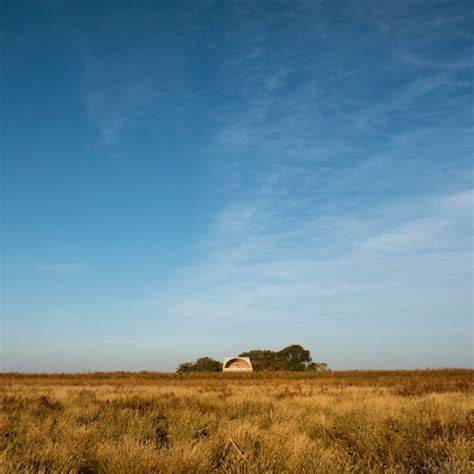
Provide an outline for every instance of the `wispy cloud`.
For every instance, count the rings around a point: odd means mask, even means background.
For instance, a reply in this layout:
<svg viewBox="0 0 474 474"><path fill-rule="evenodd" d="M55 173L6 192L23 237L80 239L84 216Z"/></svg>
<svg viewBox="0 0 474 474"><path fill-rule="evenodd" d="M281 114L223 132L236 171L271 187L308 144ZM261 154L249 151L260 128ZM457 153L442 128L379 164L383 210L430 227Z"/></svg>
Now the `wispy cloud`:
<svg viewBox="0 0 474 474"><path fill-rule="evenodd" d="M416 203L418 218L406 220L404 209L378 209L391 217L380 219L376 212L362 219L333 216L303 220L293 232L272 230L278 218L274 212L257 211L253 205L221 213L217 218L199 261L181 269L175 276L172 292L159 293L156 313L173 319L217 323L225 326L235 324L235 317L242 323L303 324L322 327L343 322L354 325L383 315L373 313L383 308L387 325L401 317L400 308L404 308L404 317L412 317L414 307L419 318L430 317L439 310L435 307L449 295L458 295L462 307L464 285L454 289L451 282L467 277L466 257L470 254L469 240L472 236L465 226L470 217L471 208L464 208L454 215L445 207L445 203L465 200L465 194L458 194L436 199L427 207L425 202ZM417 300L425 298L424 310L420 312Z"/></svg>
<svg viewBox="0 0 474 474"><path fill-rule="evenodd" d="M395 317L400 295L410 293L411 302L419 300L414 286L408 288L405 279L408 272L421 289L437 265L450 264L440 272L437 294L419 292L429 299L426 315L444 294L443 285L452 287L456 272L464 273L463 259L468 253L469 219L462 205L468 199L457 191L473 186L465 173L473 168L461 157L453 167L444 157L455 152L464 157L472 127L470 105L465 99L471 89L465 75L473 68L469 50L463 49L451 62L441 62L423 53L426 43L439 41L440 18L433 14L422 25L410 23L410 8L394 4L368 9L354 7L353 14L371 26L367 35L329 25L320 14L321 4L301 2L291 11L262 13L256 4L239 2L227 5L233 15L208 5L184 17L184 23L158 33L153 20L139 22L142 30L119 39L126 17L109 18L107 35L80 39L85 58L84 95L88 112L104 143L117 143L123 128L154 123L169 98L186 97L172 106L207 103L209 128L199 152L210 159L210 167L220 183L219 205L199 245L195 261L176 270L167 292L162 292L152 305L157 314L172 318L217 320L230 324L237 313L249 319L287 320L297 317L307 322L322 317L358 320L371 311L368 300L392 299L393 307L387 311ZM193 77L186 85L179 80L189 58L183 51L192 36L215 62L214 74L204 83ZM353 55L345 55L347 37L351 37ZM455 15L449 18L452 25L463 19ZM219 31L218 40L205 24ZM425 253L431 254L428 262L421 261ZM181 50L174 44L179 35ZM372 307L383 307L382 300Z"/></svg>
<svg viewBox="0 0 474 474"><path fill-rule="evenodd" d="M123 133L139 129L144 130L156 128L167 116L175 98L181 96L191 102L183 68L186 63L186 51L182 46L188 42L183 15L172 23L167 23L163 16L156 13L147 16L131 6L120 9L103 8L102 15L84 29L84 25L72 20L72 35L82 58L84 71L81 86L85 107L90 120L98 131L100 141L105 145L117 145L121 140Z"/></svg>
<svg viewBox="0 0 474 474"><path fill-rule="evenodd" d="M463 158L470 143L469 85L463 76L472 66L466 51L455 67L435 68L421 64L407 66L406 56L400 57L398 48L390 48L385 58L378 58L377 67L367 65L367 57L341 59L335 38L336 64L330 51L308 65L308 49L297 50L290 56L275 54L275 43L251 27L246 32L248 39L223 67L221 81L240 79L244 82L235 92L241 100L217 108L216 126L203 152L216 157L213 163L217 178L227 183L221 189L222 202L199 246L195 263L178 269L167 292L159 292L153 311L164 317L233 325L235 321L314 324L357 324L368 319L374 324L392 324L399 319L439 317L449 298L459 298L454 314L466 318L470 304L466 288L470 280L466 259L470 257L472 236L470 195L471 179L472 165ZM392 29L378 29L379 41L390 44ZM307 42L324 41L324 27ZM455 167L445 158L452 153L460 153ZM426 24L428 37L438 23ZM373 39L360 37L361 49ZM238 71L247 71L244 80ZM261 62L265 55L273 60Z"/></svg>

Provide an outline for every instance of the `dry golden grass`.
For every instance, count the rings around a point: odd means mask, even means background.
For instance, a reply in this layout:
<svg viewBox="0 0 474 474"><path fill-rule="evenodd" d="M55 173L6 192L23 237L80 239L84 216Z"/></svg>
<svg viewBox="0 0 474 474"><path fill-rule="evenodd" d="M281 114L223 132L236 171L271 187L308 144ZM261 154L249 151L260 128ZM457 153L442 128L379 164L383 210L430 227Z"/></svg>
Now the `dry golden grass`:
<svg viewBox="0 0 474 474"><path fill-rule="evenodd" d="M340 372L325 374L257 374L227 377L222 374L186 377L154 373L58 375L42 376L11 374L0 374L0 465L3 472L107 472L130 473L163 472L292 472L296 473L371 472L418 472L469 473L474 471L474 425L473 370L445 370L441 371Z"/></svg>

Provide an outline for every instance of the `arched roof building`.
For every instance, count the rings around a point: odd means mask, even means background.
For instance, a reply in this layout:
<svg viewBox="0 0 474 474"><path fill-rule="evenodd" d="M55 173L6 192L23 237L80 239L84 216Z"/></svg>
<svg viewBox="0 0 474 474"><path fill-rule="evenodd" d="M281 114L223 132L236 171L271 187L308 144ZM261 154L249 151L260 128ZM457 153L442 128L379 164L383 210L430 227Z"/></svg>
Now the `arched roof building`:
<svg viewBox="0 0 474 474"><path fill-rule="evenodd" d="M252 372L253 368L250 359L247 357L241 357L235 356L237 357L228 357L224 358L223 365L223 372Z"/></svg>

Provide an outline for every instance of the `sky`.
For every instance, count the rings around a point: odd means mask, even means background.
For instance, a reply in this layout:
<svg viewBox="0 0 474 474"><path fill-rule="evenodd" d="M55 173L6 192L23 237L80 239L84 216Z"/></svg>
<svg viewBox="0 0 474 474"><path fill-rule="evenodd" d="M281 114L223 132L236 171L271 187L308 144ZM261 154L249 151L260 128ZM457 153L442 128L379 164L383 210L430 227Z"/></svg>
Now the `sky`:
<svg viewBox="0 0 474 474"><path fill-rule="evenodd" d="M174 370L178 363L206 355L219 359L257 348L276 349L299 343L332 369L471 367L473 362L473 121L474 9L469 1L213 1L47 1L3 0L1 6L3 44L1 89L2 219L2 302L0 371Z"/></svg>

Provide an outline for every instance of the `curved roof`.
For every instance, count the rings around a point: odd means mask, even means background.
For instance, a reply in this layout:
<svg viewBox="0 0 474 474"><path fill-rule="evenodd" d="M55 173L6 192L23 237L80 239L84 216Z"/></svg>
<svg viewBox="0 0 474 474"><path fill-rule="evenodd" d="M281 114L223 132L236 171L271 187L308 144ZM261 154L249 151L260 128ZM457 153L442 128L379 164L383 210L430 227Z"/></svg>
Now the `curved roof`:
<svg viewBox="0 0 474 474"><path fill-rule="evenodd" d="M223 371L254 371L250 360L248 357L242 357L236 356L234 357L225 357L223 364Z"/></svg>

